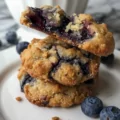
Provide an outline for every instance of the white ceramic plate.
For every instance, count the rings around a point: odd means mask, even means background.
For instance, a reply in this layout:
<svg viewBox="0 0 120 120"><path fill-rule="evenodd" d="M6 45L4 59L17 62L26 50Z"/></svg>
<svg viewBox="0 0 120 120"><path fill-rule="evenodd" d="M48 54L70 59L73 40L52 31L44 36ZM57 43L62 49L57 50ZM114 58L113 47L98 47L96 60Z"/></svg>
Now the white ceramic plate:
<svg viewBox="0 0 120 120"><path fill-rule="evenodd" d="M0 120L51 120L52 116L57 116L61 118L61 120L93 120L93 119L88 117L83 114L79 104L78 106L65 109L66 108L49 108L39 107L32 104L28 102L23 93L20 92L20 89L19 82L17 79L17 72L20 65L20 60L19 56L16 52L15 47L2 51L1 53L0 51ZM114 105L120 108L120 101L119 103L120 97L120 52L115 50L114 55L115 53L115 59L114 64L112 67L108 67L102 64L101 63L100 72L100 79L98 83L97 90L97 96L103 100L104 105ZM15 98L20 95L23 99L23 101L21 102L16 101Z"/></svg>

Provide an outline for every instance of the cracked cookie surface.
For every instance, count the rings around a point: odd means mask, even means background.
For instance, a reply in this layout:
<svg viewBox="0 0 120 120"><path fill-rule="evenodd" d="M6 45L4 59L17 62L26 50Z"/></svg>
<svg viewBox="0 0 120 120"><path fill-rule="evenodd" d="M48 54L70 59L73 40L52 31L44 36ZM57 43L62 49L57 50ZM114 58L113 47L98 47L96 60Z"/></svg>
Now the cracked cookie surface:
<svg viewBox="0 0 120 120"><path fill-rule="evenodd" d="M65 12L58 6L53 7L51 6L44 6L40 8L35 8L29 7L22 13L20 21L21 23L22 24L37 30L40 31L44 32L57 38L60 40L77 47L84 50L92 53L98 56L106 56L112 53L114 49L114 41L113 36L111 32L109 32L107 27L105 23L100 24L95 21L94 20L91 15L85 14L80 14L78 15L74 14L70 16L67 16Z"/></svg>
<svg viewBox="0 0 120 120"><path fill-rule="evenodd" d="M32 44L29 44L28 48L23 51L21 55L22 66L25 68L26 72L32 76L32 77L41 79L45 81L53 82L57 82L64 85L70 86L77 85L95 77L98 72L99 68L100 58L92 54L76 48L61 41L55 39L50 36L49 36L46 38L41 40L37 39L33 39L31 43Z"/></svg>
<svg viewBox="0 0 120 120"><path fill-rule="evenodd" d="M22 90L24 91L26 97L30 102L39 106L56 107L68 107L79 104L87 97L93 95L93 92L91 91L94 91L95 81L97 78L92 79L92 82L85 83L75 86L70 87L61 85L62 84L46 82L40 79L37 79L33 78L25 72L23 67L22 67L18 76L19 80L21 84L21 89ZM27 80L30 79L31 79L31 81ZM24 84L21 83L26 83ZM29 79L28 77L29 76Z"/></svg>

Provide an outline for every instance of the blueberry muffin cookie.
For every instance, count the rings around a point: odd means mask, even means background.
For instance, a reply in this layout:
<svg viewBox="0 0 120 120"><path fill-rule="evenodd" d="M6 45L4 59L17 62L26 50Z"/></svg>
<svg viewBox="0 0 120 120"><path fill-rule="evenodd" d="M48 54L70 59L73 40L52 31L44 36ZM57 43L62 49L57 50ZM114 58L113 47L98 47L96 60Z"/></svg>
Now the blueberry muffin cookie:
<svg viewBox="0 0 120 120"><path fill-rule="evenodd" d="M28 48L24 50L21 54L22 67L23 65L25 69L28 74L34 78L37 78L46 81L53 82L57 82L64 85L70 86L77 85L95 77L98 72L99 68L100 58L92 54L76 48L65 43L61 41L55 40L57 39L50 37L52 36L48 36L47 38L41 40L39 39L33 39L31 43L32 44L29 44Z"/></svg>
<svg viewBox="0 0 120 120"><path fill-rule="evenodd" d="M22 93L23 91L26 97L30 102L39 106L56 107L68 107L79 104L87 97L93 95L93 91L95 83L95 79L98 79L96 78L89 80L91 82L88 82L88 81L77 86L67 87L69 86L64 86L60 84L56 83L46 82L40 79L37 79L32 77L27 73L25 71L24 67L21 67L20 72L19 70L18 78L20 82Z"/></svg>
<svg viewBox="0 0 120 120"><path fill-rule="evenodd" d="M84 50L92 53L98 56L106 56L112 53L114 49L114 41L112 33L108 31L106 24L102 23L102 24L97 23L92 17L91 15L85 14L74 14L70 16L67 16L65 12L58 6L53 7L51 6L44 6L40 8L35 8L29 7L22 13L20 21L21 23L22 24L37 30L40 31L44 32L55 37L60 40Z"/></svg>

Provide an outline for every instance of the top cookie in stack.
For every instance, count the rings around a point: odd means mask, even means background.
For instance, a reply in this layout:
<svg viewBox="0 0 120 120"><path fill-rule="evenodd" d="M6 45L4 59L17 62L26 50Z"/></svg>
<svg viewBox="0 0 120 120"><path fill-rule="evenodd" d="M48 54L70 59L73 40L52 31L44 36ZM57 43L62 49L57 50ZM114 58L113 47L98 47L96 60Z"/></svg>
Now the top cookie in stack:
<svg viewBox="0 0 120 120"><path fill-rule="evenodd" d="M112 33L108 31L106 24L103 23L101 24L98 23L93 20L92 16L91 16L87 14L80 14L78 15L74 14L70 16L67 16L65 12L58 6L53 7L51 6L44 6L40 8L35 8L29 7L22 13L21 20L20 19L21 24L22 24L40 31L44 32L57 38L62 41L79 48L92 53L98 56L106 56L112 53L114 49L114 42Z"/></svg>

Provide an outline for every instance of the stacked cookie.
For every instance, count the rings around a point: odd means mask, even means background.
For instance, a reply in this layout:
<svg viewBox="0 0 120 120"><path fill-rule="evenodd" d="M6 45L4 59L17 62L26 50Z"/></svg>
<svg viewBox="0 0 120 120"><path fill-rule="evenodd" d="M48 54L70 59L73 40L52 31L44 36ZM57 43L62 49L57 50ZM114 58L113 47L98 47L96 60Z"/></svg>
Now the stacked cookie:
<svg viewBox="0 0 120 120"><path fill-rule="evenodd" d="M94 21L90 15L81 14L79 15L74 14L69 18L64 11L58 6L53 7L51 6L44 6L40 8L32 8L30 7L22 13L21 19L21 23L25 25L38 30L46 33L51 35L44 39L33 39L29 45L27 49L24 50L21 54L21 60L22 64L18 76L21 85L21 89L25 94L26 98L31 102L38 105L42 106L59 107L69 107L76 104L80 104L86 97L92 95L97 78L98 80L98 75L100 60L100 56L104 56L108 55L112 53L114 48L114 41L111 33L107 29L106 24L98 24Z"/></svg>

